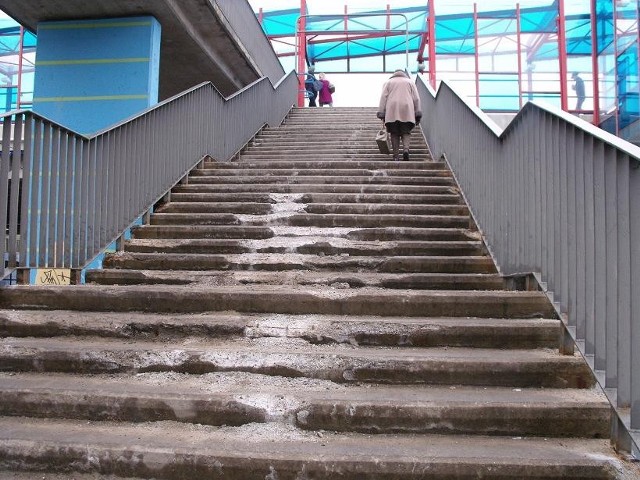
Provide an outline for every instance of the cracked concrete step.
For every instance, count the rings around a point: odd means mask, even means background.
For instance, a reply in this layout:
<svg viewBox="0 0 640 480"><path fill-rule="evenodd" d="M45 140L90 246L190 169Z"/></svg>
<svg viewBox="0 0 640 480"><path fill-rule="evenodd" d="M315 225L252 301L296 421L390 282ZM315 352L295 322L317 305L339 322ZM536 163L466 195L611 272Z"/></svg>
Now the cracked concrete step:
<svg viewBox="0 0 640 480"><path fill-rule="evenodd" d="M469 215L469 210L465 205L447 204L408 204L394 203L390 204L378 203L323 203L305 204L301 202L294 201L289 204L293 210L300 204L300 212L305 212L309 214L333 214L372 215L376 214L383 215L407 215L430 216L436 215L453 216ZM265 203L186 201L173 201L156 209L155 213L210 213L264 215L282 213L284 203L278 204Z"/></svg>
<svg viewBox="0 0 640 480"><path fill-rule="evenodd" d="M330 177L338 175L342 175L358 177L375 176L383 176L392 178L401 177L452 177L451 171L445 170L428 170L424 169L402 170L398 169L392 170L358 169L350 168L339 169L339 168L324 169L312 168L260 168L244 169L241 165L237 165L238 168L232 169L204 168L192 170L189 177L204 176L244 176L251 175L260 176L267 175L276 177L301 176L315 176Z"/></svg>
<svg viewBox="0 0 640 480"><path fill-rule="evenodd" d="M282 134L259 135L249 142L243 151L249 151L253 149L272 149L279 150L281 146L288 146L293 145L299 147L304 147L307 151L316 153L326 151L338 151L341 149L362 149L363 153L368 151L379 152L375 139L378 129L368 129L340 134L337 131L329 143L322 135L310 135L301 131L299 135L294 132ZM421 141L416 137L412 137L411 141L410 148L425 153L429 152L427 145L423 140Z"/></svg>
<svg viewBox="0 0 640 480"><path fill-rule="evenodd" d="M393 385L456 385L522 388L546 388L581 389L594 387L595 380L589 367L580 355L569 356L548 350L520 350L474 349L454 347L442 348L421 348L355 347L344 345L309 345L303 341L272 339L187 339L180 343L174 341L169 344L144 341L131 341L124 343L119 339L58 337L54 338L4 338L0 343L0 372L51 372L85 374L172 372L194 374L221 372L241 372L284 377L302 377L349 384L378 383Z"/></svg>
<svg viewBox="0 0 640 480"><path fill-rule="evenodd" d="M235 225L229 226L222 225L212 226L155 226L145 225L143 226L137 226L132 228L132 235L136 238L146 239L153 238L202 238L225 239L264 239L273 237L274 233L272 229L266 227L252 226L239 226Z"/></svg>
<svg viewBox="0 0 640 480"><path fill-rule="evenodd" d="M260 139L246 147L239 152L239 159L243 160L246 156L270 156L286 158L290 155L306 154L306 160L343 155L359 156L371 160L381 160L385 158L387 162L394 162L389 154L382 154L373 140L374 132L371 136L367 135L364 139L354 138L346 138L336 141L336 145L330 147L317 145L317 147L310 145L307 138L296 138L291 135L283 137L275 137ZM433 162L430 150L424 145L411 145L410 152L411 163L426 163Z"/></svg>
<svg viewBox="0 0 640 480"><path fill-rule="evenodd" d="M376 435L324 433L320 436L294 427L269 424L254 424L238 427L195 426L173 422L134 424L64 420L45 420L0 417L0 468L19 471L28 469L67 474L74 471L167 480L215 478L233 480L248 478L291 480L304 478L357 480L414 479L490 478L494 480L521 479L552 480L612 480L621 462L613 456L605 440L535 439L433 435Z"/></svg>
<svg viewBox="0 0 640 480"><path fill-rule="evenodd" d="M260 384L240 387L230 384L236 377L228 374L228 380L219 380L226 374L169 377L151 374L134 376L103 376L45 374L0 374L0 415L41 418L131 422L174 421L197 424L238 426L242 424L281 421L306 430L323 430L379 434L396 433L446 434L605 438L609 435L611 416L610 406L605 396L597 390L575 390L570 393L565 389L522 389L463 387L399 387L377 386L343 388L327 386L326 382L300 387L300 381L285 385L282 380L266 376L258 376ZM158 392L157 383L162 381L162 390Z"/></svg>
<svg viewBox="0 0 640 480"><path fill-rule="evenodd" d="M356 152L352 153L341 153L316 155L300 150L293 150L282 154L275 153L270 155L260 156L246 155L240 154L239 162L245 161L254 162L258 162L263 161L267 162L280 161L287 159L291 161L309 160L311 158L319 161L344 162L371 161L377 161L381 163L392 161L392 154L383 154L374 152L365 155L361 155ZM415 155L411 157L411 161L426 163L430 161L431 157L426 155ZM405 161L399 161L396 163L402 163Z"/></svg>
<svg viewBox="0 0 640 480"><path fill-rule="evenodd" d="M338 169L347 167L359 169L388 171L419 170L432 171L447 170L447 166L442 162L401 162L391 162L369 161L358 160L347 163L343 161L307 160L292 160L283 159L270 162L252 162L241 160L235 160L227 162L204 161L203 168L221 171L242 168L246 170L271 168L282 169L304 168L315 169Z"/></svg>
<svg viewBox="0 0 640 480"><path fill-rule="evenodd" d="M177 193L205 193L209 192L216 193L255 193L285 194L330 193L381 194L459 194L457 187L437 185L402 185L380 184L265 184L254 183L256 184L237 184L233 185L225 184L191 184L175 186L173 191Z"/></svg>
<svg viewBox="0 0 640 480"><path fill-rule="evenodd" d="M470 215L409 215L387 214L328 214L278 212L270 215L241 215L218 213L155 213L151 216L150 225L154 226L189 225L228 225L251 226L329 227L362 228L400 227L417 228L467 228L473 225Z"/></svg>
<svg viewBox="0 0 640 480"><path fill-rule="evenodd" d="M428 162L419 162L411 161L396 162L392 161L386 162L376 161L353 161L349 162L339 161L309 160L289 160L285 159L275 160L271 162L252 162L241 160L237 160L226 162L205 161L202 166L206 169L211 169L220 170L241 168L246 170L271 168L280 169L339 169L343 168L392 171L408 169L413 170L422 170L431 171L448 170L447 165L443 162L430 161Z"/></svg>
<svg viewBox="0 0 640 480"><path fill-rule="evenodd" d="M390 258L374 256L324 256L288 253L282 254L275 253L265 254L254 253L221 255L146 253L119 252L105 256L103 263L105 269L176 270L238 270L255 272L264 271L307 270L320 272L329 270L343 273L372 271L378 273L413 273L417 274L434 273L497 274L496 269L491 257L485 256L476 257L472 256L448 257L444 256L427 257L423 256L399 256Z"/></svg>
<svg viewBox="0 0 640 480"><path fill-rule="evenodd" d="M181 193L173 191L171 195L171 204L182 202L232 203L241 204L251 203L262 204L275 204L287 202L306 204L318 203L331 204L358 204L356 203L391 205L399 204L408 205L458 205L467 208L459 194L408 194L344 193L307 193L293 194L284 196L267 192L253 192L237 193L232 196L227 194L211 192L205 193ZM384 208L393 208L389 206Z"/></svg>
<svg viewBox="0 0 640 480"><path fill-rule="evenodd" d="M356 290L306 286L299 288L289 285L282 286L222 287L194 286L129 286L125 288L114 286L77 285L64 287L12 286L4 289L0 301L0 308L13 309L83 310L125 312L132 311L166 313L199 313L219 311L231 311L253 313L364 315L422 317L426 316L504 318L555 318L555 311L542 292L486 291L428 291L363 288Z"/></svg>
<svg viewBox="0 0 640 480"><path fill-rule="evenodd" d="M357 229L359 228L334 228L273 226L273 227L225 225L211 226L196 225L186 226L161 226L145 225L132 228L132 233L135 239L266 239L277 237L290 237L292 242L294 238L315 237L324 236L327 240L335 238L368 241L470 241L479 240L479 235L466 229L458 228L410 228L398 227Z"/></svg>
<svg viewBox="0 0 640 480"><path fill-rule="evenodd" d="M440 177L436 176L426 177L398 176L344 176L340 175L334 176L299 176L295 175L287 176L257 175L229 176L196 175L189 177L189 184L193 185L204 184L278 184L282 183L287 184L310 185L318 184L329 185L339 185L343 184L352 185L370 184L395 185L401 186L408 185L433 186L455 186L455 181L449 177Z"/></svg>
<svg viewBox="0 0 640 480"><path fill-rule="evenodd" d="M502 349L553 348L558 347L560 320L549 319L443 318L421 317L410 318L363 316L297 315L220 313L195 315L178 314L129 313L25 310L0 310L0 337L26 337L91 336L105 338L138 339L162 342L187 337L227 338L234 337L300 339L312 344L343 344L367 346L416 347L443 347L496 348Z"/></svg>
<svg viewBox="0 0 640 480"><path fill-rule="evenodd" d="M316 270L289 271L281 270L276 272L264 271L222 271L198 269L184 270L176 269L172 271L151 268L147 269L130 267L125 260L120 267L98 270L87 270L85 276L86 282L104 285L151 285L155 284L174 285L204 284L211 285L318 285L337 286L341 288L353 288L374 287L392 289L453 290L505 290L506 284L498 274L436 273L389 274L377 273L350 273L342 271L338 273L326 273ZM171 267L170 261L167 268Z"/></svg>
<svg viewBox="0 0 640 480"><path fill-rule="evenodd" d="M397 256L460 256L467 255L478 256L487 255L482 241L471 241L371 242L353 242L349 240L323 237L302 237L296 240L290 237L273 237L269 239L259 240L232 239L228 240L204 239L132 239L125 242L124 250L128 252L145 253L220 254L261 253L294 253L318 255L339 255L360 256L364 255Z"/></svg>

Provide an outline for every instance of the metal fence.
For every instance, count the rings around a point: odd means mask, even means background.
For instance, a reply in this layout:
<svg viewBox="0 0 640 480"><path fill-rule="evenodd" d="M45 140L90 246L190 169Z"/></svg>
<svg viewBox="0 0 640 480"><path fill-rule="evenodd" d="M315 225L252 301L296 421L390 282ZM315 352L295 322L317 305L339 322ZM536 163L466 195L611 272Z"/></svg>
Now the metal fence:
<svg viewBox="0 0 640 480"><path fill-rule="evenodd" d="M147 211L206 155L219 160L228 160L266 124L279 125L295 102L297 86L296 76L292 71L274 87L267 77L259 80L226 99L209 83L202 84L90 138L79 135L32 112L20 111L2 117L3 132L0 171L0 217L6 228L0 231L0 241L7 267L0 265L1 279L13 268L81 268L121 235L140 215Z"/></svg>
<svg viewBox="0 0 640 480"><path fill-rule="evenodd" d="M274 83L282 77L285 72L269 40L263 30L249 2L234 0L214 0L210 3L216 11L217 16L229 31L229 34L236 37L238 46L245 49L247 59L254 63L261 75L269 77Z"/></svg>
<svg viewBox="0 0 640 480"><path fill-rule="evenodd" d="M612 433L620 447L637 455L640 419L640 149L554 107L529 102L503 131L478 109L468 104L444 82L436 93L420 79L417 83L424 110L422 128L435 157L446 156L493 256L502 274L535 273L560 311L567 329L591 366L618 413L618 421Z"/></svg>

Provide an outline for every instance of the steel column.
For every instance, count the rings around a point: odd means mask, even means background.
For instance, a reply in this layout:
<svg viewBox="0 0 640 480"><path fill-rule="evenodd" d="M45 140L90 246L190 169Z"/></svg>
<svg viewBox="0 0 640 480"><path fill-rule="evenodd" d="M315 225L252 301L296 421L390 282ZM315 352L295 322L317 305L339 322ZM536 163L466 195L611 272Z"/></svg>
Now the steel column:
<svg viewBox="0 0 640 480"><path fill-rule="evenodd" d="M306 69L306 10L307 12L306 4L306 0L300 0L300 16L298 20L298 36L297 40L298 46L298 60L297 64L298 82L298 107L303 107L305 103L305 91L304 84Z"/></svg>
<svg viewBox="0 0 640 480"><path fill-rule="evenodd" d="M436 88L436 46L435 23L436 19L435 10L435 0L429 0L428 6L429 8L428 24L429 40L429 82L432 88Z"/></svg>
<svg viewBox="0 0 640 480"><path fill-rule="evenodd" d="M597 0L591 0L591 21L592 49L592 64L593 86L593 124L597 126L600 124L600 91L599 74L598 49L597 4L596 6Z"/></svg>
<svg viewBox="0 0 640 480"><path fill-rule="evenodd" d="M479 50L478 18L477 5L478 4L474 3L473 16L474 40L474 58L475 78L476 102L476 106L480 107L480 91L479 68Z"/></svg>
<svg viewBox="0 0 640 480"><path fill-rule="evenodd" d="M522 53L521 30L521 16L520 5L519 2L516 6L516 17L517 39L517 48L518 80L519 104L519 108L522 108L523 102L522 79Z"/></svg>
<svg viewBox="0 0 640 480"><path fill-rule="evenodd" d="M24 27L20 27L19 45L18 68L17 98L16 106L17 110L21 108L22 81L23 67L24 45Z"/></svg>
<svg viewBox="0 0 640 480"><path fill-rule="evenodd" d="M558 0L558 13L557 24L559 60L560 84L561 106L562 110L568 111L568 98L567 83L568 77L567 62L566 39L566 20L565 15L564 0Z"/></svg>

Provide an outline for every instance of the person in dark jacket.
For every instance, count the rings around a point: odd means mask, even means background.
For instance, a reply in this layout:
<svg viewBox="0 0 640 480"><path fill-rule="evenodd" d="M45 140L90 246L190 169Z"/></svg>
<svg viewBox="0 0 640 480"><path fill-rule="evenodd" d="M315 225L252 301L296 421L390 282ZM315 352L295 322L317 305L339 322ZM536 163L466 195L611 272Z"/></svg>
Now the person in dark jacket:
<svg viewBox="0 0 640 480"><path fill-rule="evenodd" d="M419 123L422 117L421 106L416 86L410 79L408 74L403 70L396 70L389 80L384 84L381 96L377 115L383 122L391 137L393 160L399 160L399 152L400 138L402 138L404 160L409 160L410 140L410 134L415 125Z"/></svg>
<svg viewBox="0 0 640 480"><path fill-rule="evenodd" d="M309 107L317 107L316 100L318 93L315 86L317 81L313 73L310 72L306 74L305 85L305 90L307 91L307 95L309 100Z"/></svg>

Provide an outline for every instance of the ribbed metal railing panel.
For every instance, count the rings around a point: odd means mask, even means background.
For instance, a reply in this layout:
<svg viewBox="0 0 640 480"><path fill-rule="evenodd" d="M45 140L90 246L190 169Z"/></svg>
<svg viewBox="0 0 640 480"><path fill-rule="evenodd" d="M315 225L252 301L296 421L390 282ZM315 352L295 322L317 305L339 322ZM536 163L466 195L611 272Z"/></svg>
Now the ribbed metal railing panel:
<svg viewBox="0 0 640 480"><path fill-rule="evenodd" d="M291 72L274 87L265 77L226 99L209 83L200 85L90 138L74 133L35 113L26 111L13 112L2 118L3 138L0 169L0 215L6 227L1 233L4 257L8 268L81 268L118 237L206 155L221 160L228 160L266 124L279 125L294 103L296 92L296 76ZM22 182L10 181L21 176ZM22 188L19 203L18 188ZM4 264L0 273L6 274Z"/></svg>
<svg viewBox="0 0 640 480"><path fill-rule="evenodd" d="M261 75L269 77L273 83L277 82L285 73L283 68L271 44L259 23L251 6L248 2L239 2L235 0L212 0L211 4L218 10L218 17L222 20L227 22L227 26L238 39L238 43L245 51L250 59L258 68ZM248 28L249 24L253 28Z"/></svg>
<svg viewBox="0 0 640 480"><path fill-rule="evenodd" d="M418 85L424 112L422 128L435 157L445 154L502 274L536 273L563 315L568 329L601 383L610 395L624 425L637 440L640 421L640 149L553 107L529 102L503 132L482 111L467 103L446 83L441 84L437 94L420 79Z"/></svg>

